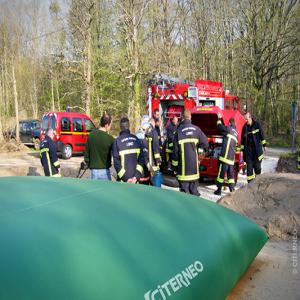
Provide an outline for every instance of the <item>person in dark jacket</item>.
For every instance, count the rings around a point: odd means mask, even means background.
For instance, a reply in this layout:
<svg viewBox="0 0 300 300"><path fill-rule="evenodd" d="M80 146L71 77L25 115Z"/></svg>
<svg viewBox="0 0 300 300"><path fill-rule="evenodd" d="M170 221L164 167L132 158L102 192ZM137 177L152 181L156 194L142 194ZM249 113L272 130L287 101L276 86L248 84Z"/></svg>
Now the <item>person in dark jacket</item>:
<svg viewBox="0 0 300 300"><path fill-rule="evenodd" d="M122 118L120 121L120 127L121 131L119 136L114 142L112 147L113 159L115 168L117 173L117 177L118 181L126 182L131 183L136 183L143 175L143 170L144 160L143 149L142 145L140 141L135 135L131 134L129 128L130 126L128 118Z"/></svg>
<svg viewBox="0 0 300 300"><path fill-rule="evenodd" d="M173 148L173 144L175 135L177 130L178 124L178 119L175 115L174 117L172 117L171 121L167 129L167 133L166 148L166 160L168 165L168 169L172 168L171 167L172 158Z"/></svg>
<svg viewBox="0 0 300 300"><path fill-rule="evenodd" d="M159 142L159 146L162 147L163 142L163 138L161 132L161 118L160 113L158 109L155 109L154 111L153 118L155 122L155 125L154 126L158 136Z"/></svg>
<svg viewBox="0 0 300 300"><path fill-rule="evenodd" d="M249 112L245 114L246 123L243 128L242 131L241 149L243 152L244 161L246 162L247 166L247 179L248 183L254 179L256 174L257 175L261 174L261 162L264 157L264 153L266 149L266 142L263 131L259 122L253 119Z"/></svg>
<svg viewBox="0 0 300 300"><path fill-rule="evenodd" d="M147 129L145 133L146 141L147 139L148 159L148 169L152 172L158 171L160 167L161 163L160 147L159 142L159 138L156 130L155 129L155 120L151 117L149 126Z"/></svg>
<svg viewBox="0 0 300 300"><path fill-rule="evenodd" d="M224 183L225 174L227 173L227 179L230 191L230 192L234 192L234 164L237 141L238 135L236 129L235 122L232 117L229 121L229 126L222 125L222 120L218 119L217 126L219 133L223 135L223 141L222 146L221 153L219 157L219 167L218 176L216 180L217 184L217 190L213 193L221 196L221 190Z"/></svg>
<svg viewBox="0 0 300 300"><path fill-rule="evenodd" d="M104 113L100 120L100 126L99 130L95 130L89 134L85 148L84 155L84 161L89 169L91 169L91 179L106 180L111 180L110 170L112 158L111 152L114 139L109 133L111 126L112 120L111 115Z"/></svg>
<svg viewBox="0 0 300 300"><path fill-rule="evenodd" d="M191 124L191 112L186 108L183 113L183 120L181 124L178 128L174 138L173 151L172 166L175 172L177 172L177 176L179 183L180 191L198 196L201 194L198 192L199 180L200 177L199 172L198 147L208 150L208 141L206 136L199 127Z"/></svg>
<svg viewBox="0 0 300 300"><path fill-rule="evenodd" d="M53 141L54 133L53 129L49 127L46 131L46 134L44 139L41 143L40 148L40 153L41 163L44 169L44 172L45 176L56 177L61 177L59 170L60 168L60 164L58 160L57 153L57 146L55 142Z"/></svg>

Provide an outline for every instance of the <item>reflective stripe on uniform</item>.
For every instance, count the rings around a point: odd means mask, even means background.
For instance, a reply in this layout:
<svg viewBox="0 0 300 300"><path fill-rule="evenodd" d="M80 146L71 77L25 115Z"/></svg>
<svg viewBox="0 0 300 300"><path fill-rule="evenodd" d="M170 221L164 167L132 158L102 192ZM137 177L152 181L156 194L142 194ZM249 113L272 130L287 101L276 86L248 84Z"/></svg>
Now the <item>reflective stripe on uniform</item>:
<svg viewBox="0 0 300 300"><path fill-rule="evenodd" d="M186 138L188 139L183 139L178 142L180 144L190 143L194 143L197 144L198 143L198 139L194 138Z"/></svg>
<svg viewBox="0 0 300 300"><path fill-rule="evenodd" d="M134 148L132 149L128 149L119 151L119 154L121 158L121 164L122 168L121 169L118 173L118 177L121 178L123 177L126 171L125 168L125 155L132 154L137 154L137 157L140 153L140 149L138 148Z"/></svg>
<svg viewBox="0 0 300 300"><path fill-rule="evenodd" d="M154 154L154 158L158 159L162 158L161 157L159 153L155 153L157 154Z"/></svg>
<svg viewBox="0 0 300 300"><path fill-rule="evenodd" d="M186 138L188 139L183 139L178 142L180 144L181 148L181 154L182 170L182 174L180 175L178 175L178 180L185 181L197 179L199 178L199 169L197 166L197 173L192 175L185 175L185 161L184 148L185 144L190 143L194 143L195 145L197 144L199 140L195 138ZM198 156L196 151L196 161L198 167Z"/></svg>
<svg viewBox="0 0 300 300"><path fill-rule="evenodd" d="M152 169L155 173L155 171L159 171L159 167L157 166L152 166Z"/></svg>
<svg viewBox="0 0 300 300"><path fill-rule="evenodd" d="M122 169L117 173L119 174L117 174L119 178L122 178L125 173L126 172L124 168L122 166Z"/></svg>
<svg viewBox="0 0 300 300"><path fill-rule="evenodd" d="M136 154L140 154L140 149L138 148L133 148L135 149L131 149L123 150L119 151L120 156L121 155L134 154L134 153Z"/></svg>
<svg viewBox="0 0 300 300"><path fill-rule="evenodd" d="M218 177L216 181L220 183L223 183L224 181L225 180Z"/></svg>
<svg viewBox="0 0 300 300"><path fill-rule="evenodd" d="M166 153L172 153L174 151L172 150L167 148L166 151Z"/></svg>
<svg viewBox="0 0 300 300"><path fill-rule="evenodd" d="M235 183L234 179L228 179L228 183L230 184L234 184Z"/></svg>
<svg viewBox="0 0 300 300"><path fill-rule="evenodd" d="M199 174L196 174L192 175L177 175L178 180L183 181L188 181L195 180L199 179Z"/></svg>
<svg viewBox="0 0 300 300"><path fill-rule="evenodd" d="M178 165L178 161L176 161L172 160L172 166L173 166L177 167Z"/></svg>
<svg viewBox="0 0 300 300"><path fill-rule="evenodd" d="M60 165L59 161L57 161L52 164L56 167Z"/></svg>
<svg viewBox="0 0 300 300"><path fill-rule="evenodd" d="M141 165L137 164L136 169L138 171L142 174L143 174L143 167Z"/></svg>
<svg viewBox="0 0 300 300"><path fill-rule="evenodd" d="M58 173L51 176L52 177L61 177L61 174Z"/></svg>
<svg viewBox="0 0 300 300"><path fill-rule="evenodd" d="M262 155L259 156L258 159L260 162L264 157L263 153Z"/></svg>
<svg viewBox="0 0 300 300"><path fill-rule="evenodd" d="M52 175L52 170L51 163L49 155L49 153L50 152L46 151L46 157L49 170L49 173L51 177Z"/></svg>
<svg viewBox="0 0 300 300"><path fill-rule="evenodd" d="M228 164L229 165L234 165L234 160L230 160L225 158L226 157L219 156L219 160L223 162L224 163Z"/></svg>
<svg viewBox="0 0 300 300"><path fill-rule="evenodd" d="M182 174L179 176L185 176L185 164L184 149L184 144L186 143L182 143L180 144L181 148L181 155L182 169L181 167L182 171Z"/></svg>
<svg viewBox="0 0 300 300"><path fill-rule="evenodd" d="M240 148L241 151L245 150L244 149L244 145L241 145Z"/></svg>
<svg viewBox="0 0 300 300"><path fill-rule="evenodd" d="M40 153L49 152L49 148L44 148L40 150Z"/></svg>
<svg viewBox="0 0 300 300"><path fill-rule="evenodd" d="M169 147L173 147L173 143L169 143L168 145Z"/></svg>
<svg viewBox="0 0 300 300"><path fill-rule="evenodd" d="M224 181L224 179L220 178L220 175L222 167L222 163L220 163L219 168L218 175L216 181L220 183L223 183Z"/></svg>
<svg viewBox="0 0 300 300"><path fill-rule="evenodd" d="M253 135L259 132L261 130L257 129L255 130L253 130L252 133Z"/></svg>
<svg viewBox="0 0 300 300"><path fill-rule="evenodd" d="M262 145L266 145L266 140L262 140L261 143Z"/></svg>
<svg viewBox="0 0 300 300"><path fill-rule="evenodd" d="M233 139L237 144L237 139L234 135L228 134L227 135L228 138Z"/></svg>
<svg viewBox="0 0 300 300"><path fill-rule="evenodd" d="M153 163L152 150L152 144L151 146L152 140L153 139L149 137L148 139L147 137L148 145L149 161L149 163L152 167Z"/></svg>
<svg viewBox="0 0 300 300"><path fill-rule="evenodd" d="M255 177L254 173L253 175L247 176L247 180L249 181L254 179Z"/></svg>

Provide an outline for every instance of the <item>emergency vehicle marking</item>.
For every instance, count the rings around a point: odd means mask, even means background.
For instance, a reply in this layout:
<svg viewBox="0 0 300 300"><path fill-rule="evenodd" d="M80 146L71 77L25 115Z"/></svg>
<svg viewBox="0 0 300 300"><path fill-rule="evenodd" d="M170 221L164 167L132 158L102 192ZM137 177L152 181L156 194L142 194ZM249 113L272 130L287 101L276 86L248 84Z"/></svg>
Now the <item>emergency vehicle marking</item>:
<svg viewBox="0 0 300 300"><path fill-rule="evenodd" d="M201 110L208 111L212 111L212 108L210 107L201 107L196 109L198 110L196 111L203 111Z"/></svg>

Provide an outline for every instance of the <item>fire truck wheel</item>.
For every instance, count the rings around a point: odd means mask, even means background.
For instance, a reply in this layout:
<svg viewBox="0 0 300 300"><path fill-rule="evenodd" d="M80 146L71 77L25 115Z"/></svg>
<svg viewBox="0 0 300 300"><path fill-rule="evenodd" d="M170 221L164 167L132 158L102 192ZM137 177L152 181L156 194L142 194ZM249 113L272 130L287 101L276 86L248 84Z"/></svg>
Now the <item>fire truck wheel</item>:
<svg viewBox="0 0 300 300"><path fill-rule="evenodd" d="M171 187L178 188L179 186L177 178L169 175L164 175L163 178L163 185L165 185Z"/></svg>
<svg viewBox="0 0 300 300"><path fill-rule="evenodd" d="M69 144L64 144L62 150L62 158L65 159L70 159L72 156L72 146Z"/></svg>

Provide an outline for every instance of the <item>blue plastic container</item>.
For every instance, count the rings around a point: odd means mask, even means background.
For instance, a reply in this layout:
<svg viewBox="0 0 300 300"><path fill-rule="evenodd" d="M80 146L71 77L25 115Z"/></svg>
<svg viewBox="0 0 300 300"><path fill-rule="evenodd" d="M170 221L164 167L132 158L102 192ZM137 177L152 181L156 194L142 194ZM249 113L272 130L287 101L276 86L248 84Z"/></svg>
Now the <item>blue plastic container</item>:
<svg viewBox="0 0 300 300"><path fill-rule="evenodd" d="M153 186L157 187L161 187L161 185L163 181L163 176L161 172L159 171L157 171L153 174L155 175L151 178L151 181L153 185Z"/></svg>

